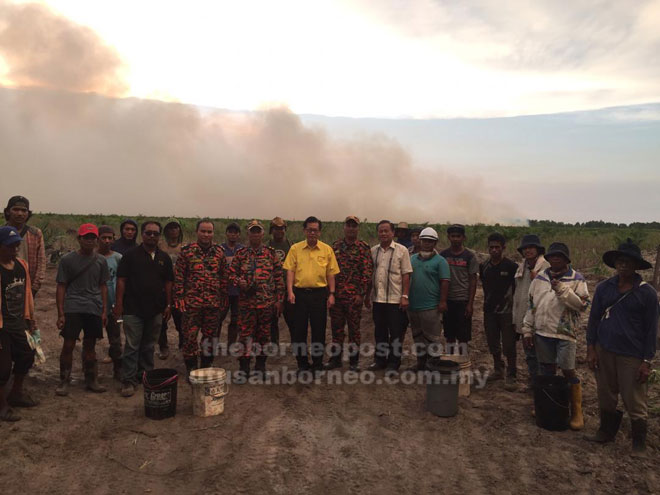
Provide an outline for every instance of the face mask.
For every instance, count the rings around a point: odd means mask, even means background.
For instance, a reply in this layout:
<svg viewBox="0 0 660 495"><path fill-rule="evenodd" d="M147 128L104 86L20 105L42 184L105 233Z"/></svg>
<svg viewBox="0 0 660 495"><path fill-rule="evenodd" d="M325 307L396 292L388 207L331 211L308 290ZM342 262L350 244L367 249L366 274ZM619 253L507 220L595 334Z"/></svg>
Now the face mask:
<svg viewBox="0 0 660 495"><path fill-rule="evenodd" d="M434 251L420 251L419 253L419 257L423 259L428 259L432 257L435 254Z"/></svg>

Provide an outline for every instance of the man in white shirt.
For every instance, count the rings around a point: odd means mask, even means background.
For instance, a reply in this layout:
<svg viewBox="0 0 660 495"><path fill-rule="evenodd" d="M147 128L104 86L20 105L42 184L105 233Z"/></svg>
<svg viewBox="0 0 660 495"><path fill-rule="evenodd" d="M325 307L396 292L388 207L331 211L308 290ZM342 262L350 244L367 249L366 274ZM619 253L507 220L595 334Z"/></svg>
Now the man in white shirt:
<svg viewBox="0 0 660 495"><path fill-rule="evenodd" d="M374 266L373 282L370 293L365 298L365 306L370 309L373 305L373 316L375 328L375 337L376 347L374 363L368 368L372 371L385 369L389 372L397 372L401 362L401 335L407 320L405 316L409 303L408 298L410 282L410 275L413 271L408 250L404 245L394 242L394 224L387 220L383 220L378 223L377 229L380 243L371 249Z"/></svg>

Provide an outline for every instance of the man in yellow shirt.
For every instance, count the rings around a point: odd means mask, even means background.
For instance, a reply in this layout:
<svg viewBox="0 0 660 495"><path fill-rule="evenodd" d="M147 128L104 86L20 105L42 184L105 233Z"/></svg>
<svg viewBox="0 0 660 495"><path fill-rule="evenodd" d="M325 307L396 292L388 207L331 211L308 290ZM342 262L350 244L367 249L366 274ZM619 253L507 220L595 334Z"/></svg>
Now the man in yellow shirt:
<svg viewBox="0 0 660 495"><path fill-rule="evenodd" d="M327 309L333 306L335 301L335 275L340 271L332 248L319 240L323 224L318 218L310 216L302 223L306 239L291 246L284 263L283 267L287 272L287 285L288 301L294 305L294 325L293 352L298 364L299 372L310 370L307 347L307 334L308 322L311 329L312 344L310 353L312 358L312 372L322 371L327 317Z"/></svg>

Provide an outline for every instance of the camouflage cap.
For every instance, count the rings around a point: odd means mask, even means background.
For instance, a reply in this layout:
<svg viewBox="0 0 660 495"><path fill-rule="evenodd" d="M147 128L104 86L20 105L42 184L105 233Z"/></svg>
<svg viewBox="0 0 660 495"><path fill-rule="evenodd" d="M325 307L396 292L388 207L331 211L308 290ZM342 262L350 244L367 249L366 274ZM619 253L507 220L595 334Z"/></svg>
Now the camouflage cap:
<svg viewBox="0 0 660 495"><path fill-rule="evenodd" d="M350 215L345 218L345 222L343 223L349 223L347 222L352 221L358 224L359 226L360 222L360 221L358 217L356 216Z"/></svg>
<svg viewBox="0 0 660 495"><path fill-rule="evenodd" d="M270 223L270 227L276 226L277 227L285 227L285 229L287 225L286 223L280 216L273 218Z"/></svg>
<svg viewBox="0 0 660 495"><path fill-rule="evenodd" d="M248 231L256 227L260 229L262 231L264 231L264 228L262 224L258 220L254 219L248 223L247 228Z"/></svg>

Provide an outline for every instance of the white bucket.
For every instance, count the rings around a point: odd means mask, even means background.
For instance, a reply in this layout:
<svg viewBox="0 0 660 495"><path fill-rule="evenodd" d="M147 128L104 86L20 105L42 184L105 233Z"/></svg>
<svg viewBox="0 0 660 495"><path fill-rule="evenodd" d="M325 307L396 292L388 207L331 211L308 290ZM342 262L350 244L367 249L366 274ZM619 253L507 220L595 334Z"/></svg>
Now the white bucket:
<svg viewBox="0 0 660 495"><path fill-rule="evenodd" d="M469 397L470 393L470 388L473 377L471 371L471 362L469 354L460 354L457 353L453 354L444 354L440 357L444 360L447 360L455 362L459 365L459 384L458 397Z"/></svg>
<svg viewBox="0 0 660 495"><path fill-rule="evenodd" d="M226 373L224 369L220 368L204 368L195 370L190 373L190 382L192 386L193 416L204 417L219 415L223 413L224 409L224 398L228 393L228 384L226 380Z"/></svg>

